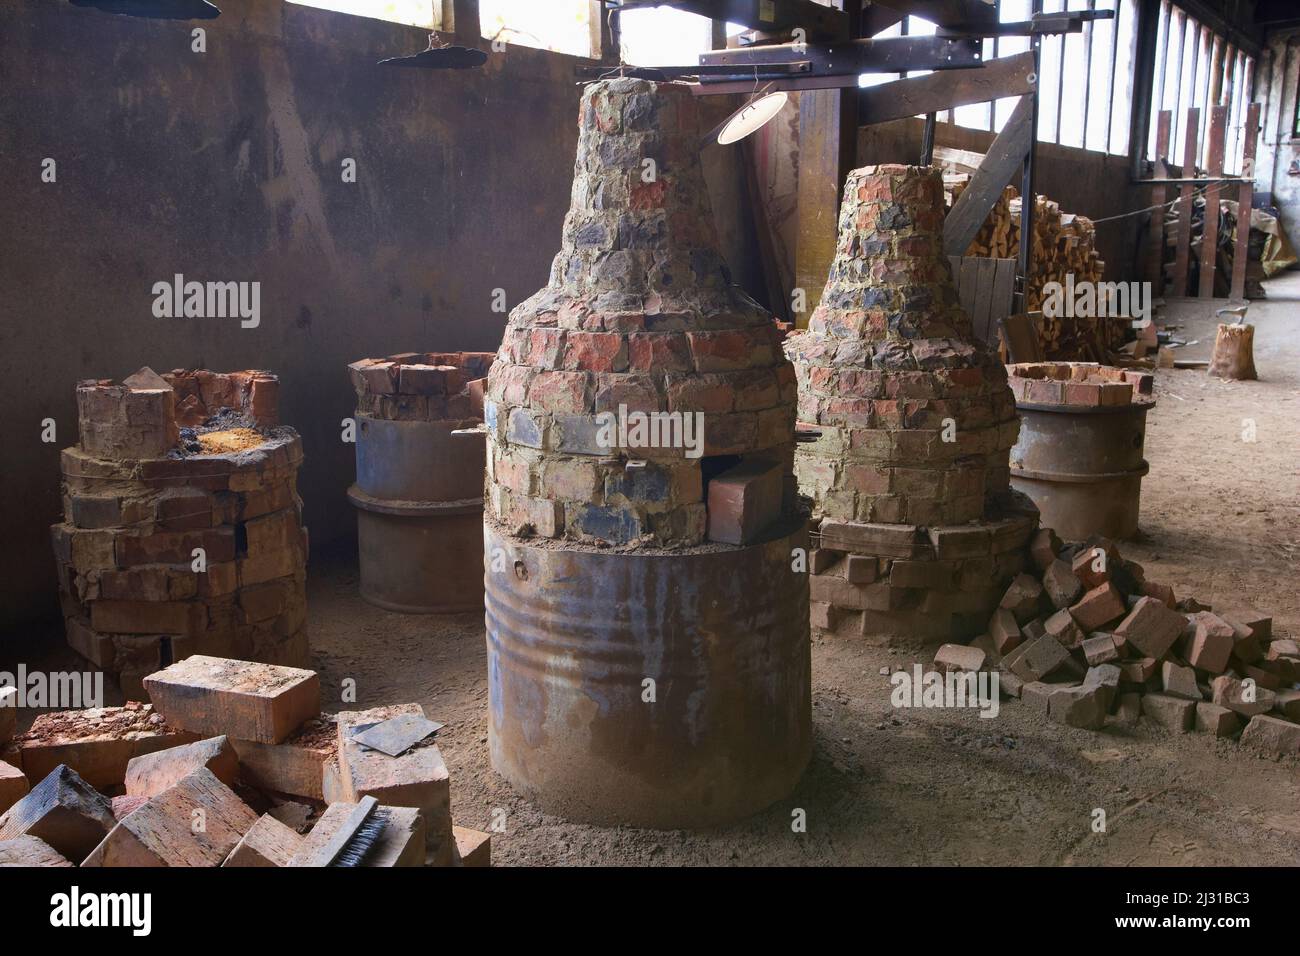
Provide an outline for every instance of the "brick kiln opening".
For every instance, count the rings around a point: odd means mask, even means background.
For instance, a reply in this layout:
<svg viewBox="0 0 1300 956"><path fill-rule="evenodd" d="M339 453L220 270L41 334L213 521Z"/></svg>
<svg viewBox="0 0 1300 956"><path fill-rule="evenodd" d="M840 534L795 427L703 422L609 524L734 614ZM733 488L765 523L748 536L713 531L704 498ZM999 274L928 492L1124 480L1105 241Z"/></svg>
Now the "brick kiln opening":
<svg viewBox="0 0 1300 956"><path fill-rule="evenodd" d="M80 444L62 451L64 521L51 527L68 643L94 665L116 675L127 697L141 697L143 676L196 653L297 666L308 664L305 592L306 535L295 481L303 450L295 430L278 424L276 377L264 371L221 372L177 370L161 376L146 367L117 385L108 380L86 380L77 385Z"/></svg>
<svg viewBox="0 0 1300 956"><path fill-rule="evenodd" d="M799 417L818 437L799 446L795 466L802 492L812 497L822 545L812 558L813 625L821 630L890 640L939 641L978 635L1011 579L1025 565L1024 547L1038 520L1032 502L1009 489L1008 453L1020 427L1005 370L995 354L972 336L969 318L959 303L941 241L944 213L941 175L938 169L887 165L854 170L847 178L840 215L838 245L822 298L805 331L792 334L785 343L799 376Z"/></svg>
<svg viewBox="0 0 1300 956"><path fill-rule="evenodd" d="M718 251L698 155L700 132L694 99L686 86L615 79L590 84L583 94L572 201L548 285L513 311L492 371L484 413L489 435L485 554L492 763L513 784L570 819L669 827L708 825L744 816L789 793L810 754L810 667L805 576L792 570L792 550L807 545L793 480L795 378L770 315L734 286ZM676 441L654 441L649 423L666 425Z"/></svg>

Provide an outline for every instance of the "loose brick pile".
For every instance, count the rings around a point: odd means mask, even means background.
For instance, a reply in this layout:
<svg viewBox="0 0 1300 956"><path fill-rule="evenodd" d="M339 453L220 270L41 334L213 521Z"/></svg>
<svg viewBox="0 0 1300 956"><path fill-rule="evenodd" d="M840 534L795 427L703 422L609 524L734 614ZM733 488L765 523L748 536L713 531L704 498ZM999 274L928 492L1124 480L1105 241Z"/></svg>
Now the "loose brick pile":
<svg viewBox="0 0 1300 956"><path fill-rule="evenodd" d="M140 696L142 677L173 661L200 652L290 665L307 662L305 575L307 539L295 482L303 451L297 432L276 422L278 381L266 372L176 371L161 377L144 368L120 384L91 380L77 385L81 444L62 450L64 521L51 528L68 642L83 658L118 677L126 696ZM262 442L253 448L221 454L192 454L184 445L211 422L255 430ZM206 572L193 571L195 548L204 549Z"/></svg>
<svg viewBox="0 0 1300 956"><path fill-rule="evenodd" d="M735 286L718 249L699 158L700 128L695 100L686 85L619 78L589 84L583 93L571 207L548 285L513 310L489 380L485 417L489 430L487 509L504 526L550 537L623 545L694 546L709 537L705 484L723 467L760 460L782 480L791 473L796 383L771 316ZM703 413L704 458L687 458L682 447L650 447L632 435L627 448L601 445L598 414L618 414L621 405L630 413ZM777 503L778 513L758 519L760 525L795 509L793 482Z"/></svg>
<svg viewBox="0 0 1300 956"><path fill-rule="evenodd" d="M973 337L969 318L960 306L942 246L943 186L937 169L889 165L853 170L845 184L837 250L821 300L806 330L789 335L784 346L798 372L799 422L816 438L798 447L795 468L801 492L812 498L825 553L813 556L814 623L822 629L889 638L943 639L976 633L1010 577L1024 566L1022 548L1037 523L1033 505L1009 489L1008 455L1020 428L1005 371L995 354Z"/></svg>
<svg viewBox="0 0 1300 956"><path fill-rule="evenodd" d="M1007 365L1011 389L1016 401L1035 404L1068 405L1091 407L1110 407L1152 401L1154 377L1151 373L1084 362L1042 362Z"/></svg>
<svg viewBox="0 0 1300 956"><path fill-rule="evenodd" d="M1021 698L1052 719L1078 727L1098 730L1109 722L1134 723L1140 714L1178 733L1196 729L1222 737L1239 736L1243 744L1273 755L1300 755L1300 650L1294 640L1274 637L1270 618L1248 608L1218 611L1189 598L1177 600L1171 587L1147 580L1142 565L1123 558L1114 542L1097 536L1081 544L1063 545L1050 529L1039 530L1030 548L1036 574L1023 573L1012 581L983 634L968 648L960 669L998 669L1003 695ZM941 648L940 658L951 659L949 651Z"/></svg>
<svg viewBox="0 0 1300 956"><path fill-rule="evenodd" d="M474 352L449 353L404 353L381 359L362 359L349 365L349 372L357 397L357 413L382 420L417 421L447 421L471 425L481 420L486 375L494 357L494 353Z"/></svg>
<svg viewBox="0 0 1300 956"><path fill-rule="evenodd" d="M352 733L401 714L424 716L417 704L321 716L319 679L313 671L196 655L144 679L154 704L45 714L0 752L0 866L311 866L312 852L326 844L361 798L374 796L390 821L364 866L490 865L489 835L451 824L448 773L433 736L426 738L395 758L353 742ZM197 833L190 823L201 809L205 828Z"/></svg>

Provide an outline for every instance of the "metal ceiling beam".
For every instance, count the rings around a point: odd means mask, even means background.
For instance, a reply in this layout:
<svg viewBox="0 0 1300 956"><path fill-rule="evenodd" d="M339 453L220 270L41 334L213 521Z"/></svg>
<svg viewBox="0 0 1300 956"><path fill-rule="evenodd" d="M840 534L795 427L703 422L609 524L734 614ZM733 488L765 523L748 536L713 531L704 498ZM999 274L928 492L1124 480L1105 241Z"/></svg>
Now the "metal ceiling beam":
<svg viewBox="0 0 1300 956"><path fill-rule="evenodd" d="M805 30L808 39L848 39L851 31L850 17L841 10L808 0L622 0L619 5L622 10L667 6L712 19L739 24L755 30L771 32L786 32L797 27Z"/></svg>

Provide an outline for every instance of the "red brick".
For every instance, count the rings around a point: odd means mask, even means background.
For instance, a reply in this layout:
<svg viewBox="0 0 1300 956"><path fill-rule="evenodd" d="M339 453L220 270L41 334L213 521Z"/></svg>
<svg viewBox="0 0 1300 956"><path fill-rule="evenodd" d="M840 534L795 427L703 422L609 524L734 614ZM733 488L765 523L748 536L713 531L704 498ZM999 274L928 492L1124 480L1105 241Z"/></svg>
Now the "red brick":
<svg viewBox="0 0 1300 956"><path fill-rule="evenodd" d="M281 743L306 721L319 715L320 691L318 676L312 671L196 655L147 677L144 683L156 708L172 724L198 734L228 734L233 737L265 743Z"/></svg>
<svg viewBox="0 0 1300 956"><path fill-rule="evenodd" d="M572 371L542 371L534 378L529 389L529 401L533 406L550 412L569 413L583 412L587 410L588 375L584 372Z"/></svg>
<svg viewBox="0 0 1300 956"><path fill-rule="evenodd" d="M125 780L125 788L128 796L151 798L178 783L196 769L206 768L227 786L233 786L238 776L239 766L236 754L225 735L211 738L133 758L128 764Z"/></svg>
<svg viewBox="0 0 1300 956"><path fill-rule="evenodd" d="M1187 647L1187 660L1194 668L1214 674L1222 673L1226 668L1234 646L1234 630L1230 625L1209 611L1201 611L1193 615L1192 622L1194 629Z"/></svg>
<svg viewBox="0 0 1300 956"><path fill-rule="evenodd" d="M662 333L635 333L628 337L628 366L635 371L660 373L671 372L689 372L694 368L688 341L682 332L667 332Z"/></svg>
<svg viewBox="0 0 1300 956"><path fill-rule="evenodd" d="M566 338L563 365L564 369L607 373L627 371L629 355L627 338L621 334L601 332L583 332L569 331Z"/></svg>
<svg viewBox="0 0 1300 956"><path fill-rule="evenodd" d="M1100 629L1124 616L1125 610L1125 603L1122 595L1114 585L1108 582L1090 590L1075 604L1069 608L1070 614L1085 633Z"/></svg>
<svg viewBox="0 0 1300 956"><path fill-rule="evenodd" d="M1073 557L1071 569L1073 573L1083 584L1086 589L1096 588L1111 580L1110 557L1103 548L1086 547Z"/></svg>
<svg viewBox="0 0 1300 956"><path fill-rule="evenodd" d="M764 460L743 461L712 479L708 486L708 539L713 541L737 545L753 543L782 515L784 500L783 472L779 465Z"/></svg>
<svg viewBox="0 0 1300 956"><path fill-rule="evenodd" d="M1143 656L1159 659L1163 658L1185 627L1186 619L1180 614L1169 609L1158 598L1144 597L1138 600L1125 618L1114 630L1115 635L1126 645L1134 648Z"/></svg>

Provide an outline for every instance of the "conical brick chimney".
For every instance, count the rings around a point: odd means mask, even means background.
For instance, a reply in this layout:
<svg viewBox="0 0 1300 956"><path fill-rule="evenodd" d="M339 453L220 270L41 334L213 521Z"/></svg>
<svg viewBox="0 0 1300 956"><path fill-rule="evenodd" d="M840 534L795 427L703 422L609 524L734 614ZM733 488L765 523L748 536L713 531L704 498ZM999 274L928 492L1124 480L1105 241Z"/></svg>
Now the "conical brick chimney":
<svg viewBox="0 0 1300 956"><path fill-rule="evenodd" d="M1008 454L1019 428L1005 369L992 350L972 337L970 320L958 302L942 240L944 208L939 169L888 165L855 169L847 179L839 221L839 242L822 298L805 331L790 336L785 346L799 373L799 419L820 434L816 441L800 445L795 468L802 492L812 498L827 548L818 563L827 573L813 579L814 622L827 630L846 630L887 638L943 640L982 626L1020 556L1012 556L1033 528L1032 507L1009 490Z"/></svg>
<svg viewBox="0 0 1300 956"><path fill-rule="evenodd" d="M771 317L733 284L719 252L701 166L699 109L688 86L619 78L588 85L582 98L572 201L547 286L512 311L489 381L484 417L489 430L485 552L492 760L499 773L554 811L575 819L672 827L718 823L751 813L790 792L811 752L807 577L792 570L791 552L806 545L806 517L799 512L793 473L796 380Z"/></svg>

